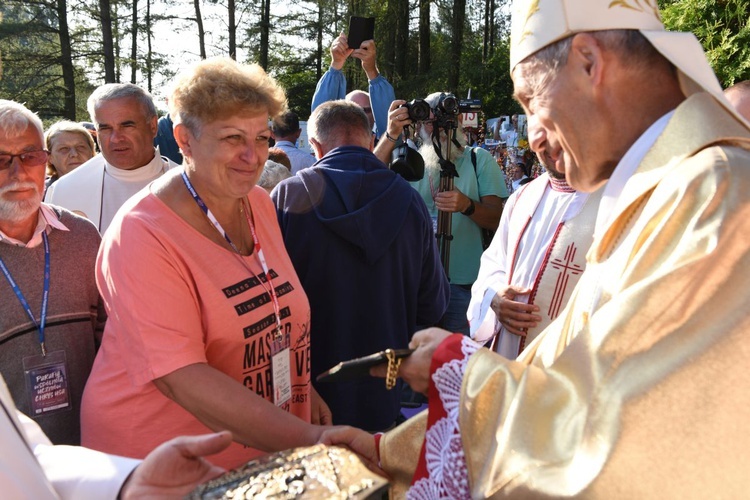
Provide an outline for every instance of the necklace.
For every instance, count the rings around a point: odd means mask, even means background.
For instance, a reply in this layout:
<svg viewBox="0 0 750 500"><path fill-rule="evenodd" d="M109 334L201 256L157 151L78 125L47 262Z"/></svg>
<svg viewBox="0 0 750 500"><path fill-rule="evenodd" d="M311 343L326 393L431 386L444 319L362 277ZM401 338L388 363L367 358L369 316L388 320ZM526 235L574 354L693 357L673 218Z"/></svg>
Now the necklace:
<svg viewBox="0 0 750 500"><path fill-rule="evenodd" d="M239 244L238 251L243 255L249 255L245 237L244 225L244 218L245 220L244 212L244 208L242 203L240 203L239 210L240 217L239 218Z"/></svg>

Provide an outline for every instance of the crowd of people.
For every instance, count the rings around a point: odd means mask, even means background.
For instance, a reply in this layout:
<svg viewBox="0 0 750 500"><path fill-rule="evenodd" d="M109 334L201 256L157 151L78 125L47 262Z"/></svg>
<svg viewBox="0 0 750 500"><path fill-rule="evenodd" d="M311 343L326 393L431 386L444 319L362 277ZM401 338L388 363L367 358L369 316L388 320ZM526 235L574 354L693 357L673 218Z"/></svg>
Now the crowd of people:
<svg viewBox="0 0 750 500"><path fill-rule="evenodd" d="M83 125L63 120L48 127L22 104L0 99L0 290L5 299L0 307L0 438L3 493L15 498L96 498L183 497L198 484L265 454L320 442L351 447L372 469L390 477L394 494L411 498L741 496L750 487L741 455L749 443L750 379L747 373L750 247L745 238L750 204L750 80L722 90L693 35L664 31L656 11L581 0L557 0L540 5L515 0L511 41L511 74L525 121L514 115L491 131L510 156L502 158L467 140L460 118L438 111L446 92L428 94L429 118L415 120L377 68L374 40L350 48L343 34L331 46L331 67L318 83L307 130L313 156L299 149L299 115L288 108L284 89L258 66L212 57L181 71L168 98L169 114L159 119L151 94L132 84L102 84L87 101L95 135ZM410 357L373 368L372 376L332 382L315 380L335 364L389 349L410 348ZM408 181L389 168L395 150L411 144L425 165L422 179ZM359 58L370 88L349 92L341 69L349 57ZM429 400L427 410L408 420L401 408L408 388Z"/></svg>

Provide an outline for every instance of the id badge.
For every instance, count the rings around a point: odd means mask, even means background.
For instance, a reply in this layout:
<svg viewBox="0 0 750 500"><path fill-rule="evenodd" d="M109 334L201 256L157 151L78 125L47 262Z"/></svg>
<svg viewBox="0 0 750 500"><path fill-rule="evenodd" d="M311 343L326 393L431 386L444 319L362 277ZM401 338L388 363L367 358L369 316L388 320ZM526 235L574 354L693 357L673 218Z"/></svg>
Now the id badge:
<svg viewBox="0 0 750 500"><path fill-rule="evenodd" d="M281 407L286 405L291 399L292 392L291 379L291 360L290 337L289 332L275 338L272 342L272 356L271 361L274 404Z"/></svg>
<svg viewBox="0 0 750 500"><path fill-rule="evenodd" d="M71 403L69 383L67 373L67 366L65 352L60 350L48 353L46 356L38 355L23 358L23 365L29 399L31 416L36 417L71 409Z"/></svg>

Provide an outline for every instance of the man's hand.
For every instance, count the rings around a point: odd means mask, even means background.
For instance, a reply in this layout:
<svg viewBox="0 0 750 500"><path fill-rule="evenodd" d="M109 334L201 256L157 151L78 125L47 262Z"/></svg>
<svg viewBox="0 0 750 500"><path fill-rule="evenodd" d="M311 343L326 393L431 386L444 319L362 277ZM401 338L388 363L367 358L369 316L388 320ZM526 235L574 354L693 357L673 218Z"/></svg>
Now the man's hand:
<svg viewBox="0 0 750 500"><path fill-rule="evenodd" d="M440 192L436 193L434 197L435 205L438 210L445 212L462 212L468 209L471 202L469 198L459 190L454 188L453 190Z"/></svg>
<svg viewBox="0 0 750 500"><path fill-rule="evenodd" d="M404 127L411 125L412 121L409 117L409 113L408 109L399 107L407 102L404 100L396 100L391 103L389 110L387 132L391 137L396 138L403 132Z"/></svg>
<svg viewBox="0 0 750 500"><path fill-rule="evenodd" d="M374 40L365 40L359 47L355 47L353 52L351 53L352 57L360 59L362 67L366 74L369 80L375 79L379 74L376 63L376 46Z"/></svg>
<svg viewBox="0 0 750 500"><path fill-rule="evenodd" d="M353 427L345 426L338 426L325 431L322 435L319 442L328 445L338 445L347 447L359 455L367 467L372 471L382 476L387 476L379 465L379 459L375 444L375 439L373 435L365 431Z"/></svg>
<svg viewBox="0 0 750 500"><path fill-rule="evenodd" d="M134 471L122 486L120 496L125 499L132 498L164 498L182 498L200 484L216 477L223 473L224 469L213 465L202 457L220 452L227 448L233 440L230 432L224 432L194 436L184 436L173 439L154 449Z"/></svg>
<svg viewBox="0 0 750 500"><path fill-rule="evenodd" d="M498 291L498 292L492 300L490 306L495 313L498 320L509 332L521 336L526 336L528 328L536 327L538 322L542 320L541 316L532 313L539 311L539 306L515 301L516 295L525 295L531 292L531 290L513 286L509 286Z"/></svg>
<svg viewBox="0 0 750 500"><path fill-rule="evenodd" d="M338 71L342 69L347 58L352 54L353 50L348 47L347 36L342 32L334 41L330 49L332 59L331 66Z"/></svg>
<svg viewBox="0 0 750 500"><path fill-rule="evenodd" d="M427 395L430 377L430 368L434 352L443 340L452 334L445 330L438 328L429 328L415 333L409 344L409 348L416 349L411 355L403 359L399 369L399 374L409 385L415 391ZM370 375L385 378L387 371L387 362L370 369Z"/></svg>
<svg viewBox="0 0 750 500"><path fill-rule="evenodd" d="M332 425L332 412L328 406L316 390L311 385L311 423L318 425Z"/></svg>

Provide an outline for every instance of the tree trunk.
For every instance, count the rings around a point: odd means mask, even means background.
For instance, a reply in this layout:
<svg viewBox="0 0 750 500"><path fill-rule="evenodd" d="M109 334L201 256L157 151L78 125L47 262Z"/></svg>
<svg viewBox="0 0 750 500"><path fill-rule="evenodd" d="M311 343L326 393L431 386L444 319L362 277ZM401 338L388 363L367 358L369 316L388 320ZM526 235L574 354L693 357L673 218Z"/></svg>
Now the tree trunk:
<svg viewBox="0 0 750 500"><path fill-rule="evenodd" d="M423 75L429 73L431 65L430 54L430 38L431 34L430 25L430 4L431 0L419 0L419 57L418 72Z"/></svg>
<svg viewBox="0 0 750 500"><path fill-rule="evenodd" d="M318 0L317 24L316 29L317 46L316 69L316 81L319 81L323 73L322 69L323 63L322 64L323 56L323 16L324 0Z"/></svg>
<svg viewBox="0 0 750 500"><path fill-rule="evenodd" d="M460 63L463 44L463 31L465 22L466 14L465 10L466 6L466 0L455 0L454 4L451 51L451 62L448 80L448 84L449 90L455 93L458 89L460 77Z"/></svg>
<svg viewBox="0 0 750 500"><path fill-rule="evenodd" d="M206 59L205 34L202 17L200 5L200 0L193 0L198 31L199 41L199 46L200 56L202 60Z"/></svg>
<svg viewBox="0 0 750 500"><path fill-rule="evenodd" d="M491 13L491 0L485 0L484 19L483 40L482 61L486 63L489 57L489 43L491 27L492 18Z"/></svg>
<svg viewBox="0 0 750 500"><path fill-rule="evenodd" d="M99 0L101 22L102 28L102 35L104 58L105 83L116 83L115 70L115 61L112 22L110 0Z"/></svg>
<svg viewBox="0 0 750 500"><path fill-rule="evenodd" d="M66 0L57 0L57 10L59 25L59 38L61 50L61 62L64 90L63 112L65 117L70 120L75 121L76 117L75 82L74 68L73 66L70 35L67 19L67 4Z"/></svg>
<svg viewBox="0 0 750 500"><path fill-rule="evenodd" d="M269 40L270 20L270 0L262 0L262 10L260 30L260 64L263 69L267 71L268 67Z"/></svg>
<svg viewBox="0 0 750 500"><path fill-rule="evenodd" d="M382 53L381 57L385 64L380 67L386 78L392 81L398 55L398 38L399 22L393 22L397 17L399 10L399 2L402 0L388 0L387 7L387 18L389 21L389 29L385 30L384 36L382 36L381 45L378 50Z"/></svg>
<svg viewBox="0 0 750 500"><path fill-rule="evenodd" d="M396 43L395 74L402 78L407 75L407 57L409 33L409 0L398 0L397 22L396 25Z"/></svg>
<svg viewBox="0 0 750 500"><path fill-rule="evenodd" d="M138 55L137 48L138 22L138 4L137 0L132 0L132 34L131 57L131 83L136 84L137 68L137 59Z"/></svg>
<svg viewBox="0 0 750 500"><path fill-rule="evenodd" d="M152 44L152 33L150 9L151 0L146 0L146 15L147 45L146 70L147 78L147 87L150 94L152 91L152 82L153 74L152 59L153 55Z"/></svg>
<svg viewBox="0 0 750 500"><path fill-rule="evenodd" d="M229 55L232 59L236 60L236 32L235 9L235 0L228 0L228 24L229 46Z"/></svg>
<svg viewBox="0 0 750 500"><path fill-rule="evenodd" d="M117 10L118 5L116 1L110 6L113 7L113 13L112 17L113 25L114 60L115 74L115 82L121 82L121 67L120 63L121 59L121 38L120 19Z"/></svg>
<svg viewBox="0 0 750 500"><path fill-rule="evenodd" d="M497 30L495 21L496 7L496 0L490 0L490 23L489 40L489 44L488 57L490 57L494 54L495 40L495 35Z"/></svg>

